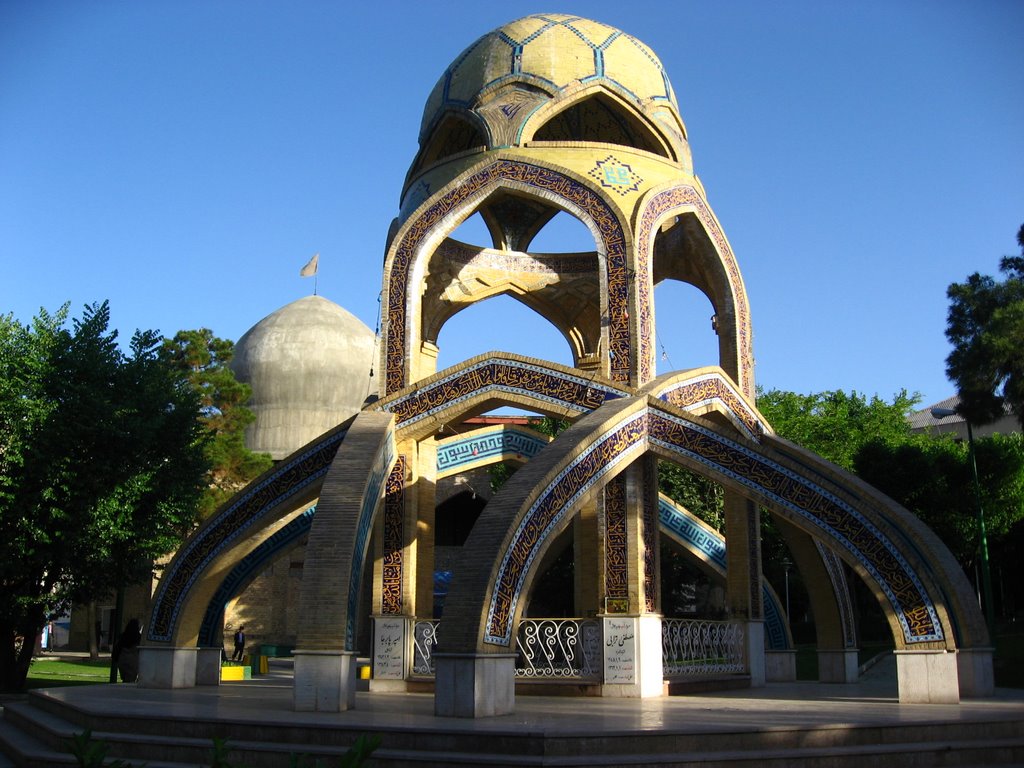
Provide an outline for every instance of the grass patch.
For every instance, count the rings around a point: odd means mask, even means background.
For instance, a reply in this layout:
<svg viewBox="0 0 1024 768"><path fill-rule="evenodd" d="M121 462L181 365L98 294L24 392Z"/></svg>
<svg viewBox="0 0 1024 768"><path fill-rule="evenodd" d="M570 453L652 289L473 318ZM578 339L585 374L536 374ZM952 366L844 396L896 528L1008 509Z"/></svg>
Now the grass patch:
<svg viewBox="0 0 1024 768"><path fill-rule="evenodd" d="M35 659L32 663L26 681L26 689L95 684L109 682L110 666L110 659L84 660Z"/></svg>

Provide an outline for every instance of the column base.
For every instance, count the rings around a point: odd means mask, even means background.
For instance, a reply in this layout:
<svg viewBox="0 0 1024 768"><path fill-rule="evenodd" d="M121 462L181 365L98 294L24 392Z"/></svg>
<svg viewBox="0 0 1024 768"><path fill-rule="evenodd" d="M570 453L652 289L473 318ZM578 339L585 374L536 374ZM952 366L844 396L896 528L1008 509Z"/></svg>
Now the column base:
<svg viewBox="0 0 1024 768"><path fill-rule="evenodd" d="M896 650L898 689L900 703L931 703L952 704L959 703L959 688L956 652L941 650Z"/></svg>
<svg viewBox="0 0 1024 768"><path fill-rule="evenodd" d="M195 683L198 687L210 685L219 686L221 681L221 664L223 652L223 648L215 647L198 648L196 664Z"/></svg>
<svg viewBox="0 0 1024 768"><path fill-rule="evenodd" d="M350 651L318 650L294 650L294 711L342 712L355 707L356 681L356 654Z"/></svg>
<svg viewBox="0 0 1024 768"><path fill-rule="evenodd" d="M435 716L474 718L510 714L514 712L515 696L515 654L481 654L435 653Z"/></svg>
<svg viewBox="0 0 1024 768"><path fill-rule="evenodd" d="M859 677L859 662L857 649L843 649L839 650L817 650L819 671L818 676L819 682L826 683L855 683Z"/></svg>
<svg viewBox="0 0 1024 768"><path fill-rule="evenodd" d="M604 656L603 682L600 693L604 697L641 698L665 696L661 617L656 615L633 616L605 615L603 619Z"/></svg>
<svg viewBox="0 0 1024 768"><path fill-rule="evenodd" d="M180 688L190 688L196 685L198 647L144 646L139 648L139 675L137 685L144 688L171 689Z"/></svg>
<svg viewBox="0 0 1024 768"><path fill-rule="evenodd" d="M764 687L766 683L766 662L764 620L750 620L745 623L747 663L750 675L750 688Z"/></svg>
<svg viewBox="0 0 1024 768"><path fill-rule="evenodd" d="M959 678L959 692L961 697L968 698L977 698L988 697L994 694L993 648L972 648L968 649L959 649L957 653L957 667Z"/></svg>
<svg viewBox="0 0 1024 768"><path fill-rule="evenodd" d="M765 677L767 682L791 682L796 680L796 650L766 650L765 655Z"/></svg>

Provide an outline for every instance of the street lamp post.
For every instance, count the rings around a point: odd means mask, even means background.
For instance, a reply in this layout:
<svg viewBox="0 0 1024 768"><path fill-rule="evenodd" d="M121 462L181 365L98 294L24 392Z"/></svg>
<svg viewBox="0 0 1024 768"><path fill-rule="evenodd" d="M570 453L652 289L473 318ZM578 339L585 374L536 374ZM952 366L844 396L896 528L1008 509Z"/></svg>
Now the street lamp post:
<svg viewBox="0 0 1024 768"><path fill-rule="evenodd" d="M781 563L784 569L785 579L785 598L786 618L787 622L791 622L790 613L789 575L792 564L788 558L784 558Z"/></svg>
<svg viewBox="0 0 1024 768"><path fill-rule="evenodd" d="M976 507L976 517L979 542L982 582L982 594L985 614L989 635L989 642L995 644L995 619L992 584L991 580L986 526L981 497L981 492L976 463L976 458L972 427L970 421L964 417L968 435L969 458L971 466ZM946 408L932 408L931 415L937 419L943 419L957 414L957 410Z"/></svg>

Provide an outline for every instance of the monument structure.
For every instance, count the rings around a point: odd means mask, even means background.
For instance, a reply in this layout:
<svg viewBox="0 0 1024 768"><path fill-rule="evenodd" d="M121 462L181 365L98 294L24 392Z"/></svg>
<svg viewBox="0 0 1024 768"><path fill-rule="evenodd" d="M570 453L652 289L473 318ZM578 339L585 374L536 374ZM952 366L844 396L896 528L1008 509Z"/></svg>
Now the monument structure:
<svg viewBox="0 0 1024 768"><path fill-rule="evenodd" d="M871 587L891 627L897 653L900 701L949 702L992 691L991 656L985 625L966 577L942 542L908 511L828 462L776 436L754 404L752 315L736 258L694 172L686 130L668 77L654 51L627 33L577 16L548 14L525 17L484 35L452 61L427 100L416 155L403 187L400 210L387 235L375 393L357 414L309 441L225 505L182 547L160 581L142 648L140 685L175 687L217 682L223 608L257 569L303 535L308 537L300 595L294 690L295 709L337 711L354 706L356 657L361 652L372 661L371 690L404 688L417 679L433 678L437 714L476 718L514 711L517 679L563 679L605 696L661 696L666 682L696 667L755 686L793 672L770 653L787 642L770 628L780 609L760 575L760 515L773 515L810 590L823 680L856 679L856 636L843 563ZM573 352L572 367L497 351L436 371L440 330L461 309L501 293L521 301L559 329ZM703 368L655 376L654 287L668 279L700 288L714 306L719 358ZM439 492L453 472L503 458L523 465L484 507L460 547L442 610L434 611ZM700 629L716 646L694 649L690 627L660 611L658 541L667 534L724 579L729 619ZM657 494L658 462L675 462L720 484L725 492L725 542ZM571 548L574 567L573 617L530 617L531 589L555 556ZM579 219L594 239L587 252L549 254L530 251L534 237L560 211ZM521 425L491 424L474 433L470 419L505 404L573 422L552 441ZM492 242L468 244L450 237L461 223L479 212ZM543 636L555 666L537 671L530 653ZM358 647L360 626L372 620L370 647Z"/></svg>

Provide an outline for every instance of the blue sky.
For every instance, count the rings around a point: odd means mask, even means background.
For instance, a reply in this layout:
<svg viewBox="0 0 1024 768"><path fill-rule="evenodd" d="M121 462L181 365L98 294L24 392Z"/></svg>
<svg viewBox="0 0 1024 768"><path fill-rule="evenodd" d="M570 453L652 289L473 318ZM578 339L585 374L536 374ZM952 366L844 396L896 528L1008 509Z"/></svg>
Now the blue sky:
<svg viewBox="0 0 1024 768"><path fill-rule="evenodd" d="M696 170L736 253L751 301L758 384L805 393L842 388L889 399L904 387L930 403L953 393L944 375L946 287L976 271L995 275L1000 256L1016 252L1015 235L1024 217L1024 7L1019 0L911 0L907 2L586 2L491 4L438 0L354 5L342 2L1 0L0 9L0 310L23 321L70 300L76 316L86 302L110 299L114 323L126 339L136 327L174 331L205 326L233 340L268 313L314 290L297 272L314 252L321 253L318 291L375 328L385 239L416 144L423 103L447 64L477 36L532 12L575 12L621 28L650 45L667 67L689 132ZM459 315L441 335L443 364L495 347L565 362L568 352L560 338L507 299ZM678 284L657 289L658 344L673 369L710 363L710 304Z"/></svg>

